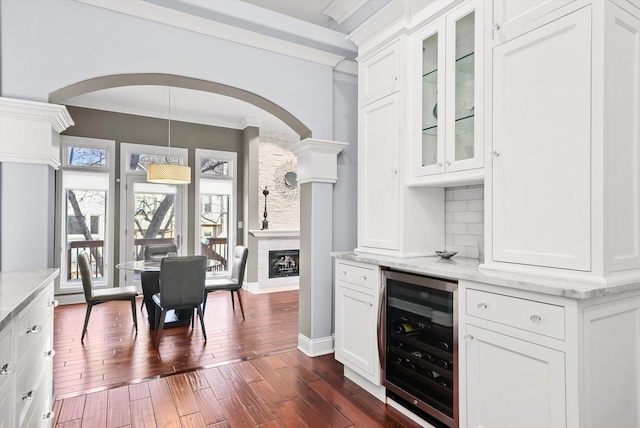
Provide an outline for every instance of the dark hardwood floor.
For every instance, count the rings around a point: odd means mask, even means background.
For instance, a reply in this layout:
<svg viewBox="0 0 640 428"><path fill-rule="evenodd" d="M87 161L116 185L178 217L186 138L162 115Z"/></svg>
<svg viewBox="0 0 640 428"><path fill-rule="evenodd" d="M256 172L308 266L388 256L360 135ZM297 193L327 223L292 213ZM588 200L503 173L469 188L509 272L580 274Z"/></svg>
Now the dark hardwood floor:
<svg viewBox="0 0 640 428"><path fill-rule="evenodd" d="M395 410L383 404L342 376L342 366L330 355L311 358L296 350L298 329L298 291L255 295L242 291L246 320L242 320L239 308L232 312L229 292L210 293L205 318L208 340L205 345L198 323L194 331L188 326L164 330L158 350L153 344L154 335L146 323L146 313L138 307L139 331L135 334L129 302L114 302L94 307L84 344L80 340L86 305L64 305L55 309L55 335L54 379L56 398L54 427L61 427L297 427L353 426L366 427L400 427L417 425Z"/></svg>

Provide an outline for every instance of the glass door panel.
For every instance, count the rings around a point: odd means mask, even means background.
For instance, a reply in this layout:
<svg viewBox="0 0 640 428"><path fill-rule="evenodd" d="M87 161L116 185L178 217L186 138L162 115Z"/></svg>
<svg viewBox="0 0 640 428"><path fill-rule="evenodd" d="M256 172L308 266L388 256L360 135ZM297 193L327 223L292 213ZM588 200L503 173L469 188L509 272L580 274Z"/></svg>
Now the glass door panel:
<svg viewBox="0 0 640 428"><path fill-rule="evenodd" d="M455 22L455 32L456 36L455 51L455 126L454 136L455 140L454 160L457 161L474 158L474 136L475 106L474 102L475 62L474 48L475 44L475 14L472 12Z"/></svg>
<svg viewBox="0 0 640 428"><path fill-rule="evenodd" d="M422 69L422 153L421 166L435 165L438 161L438 100L439 78L438 68L439 50L439 34L435 33L423 41L422 48L423 53L422 58L423 60Z"/></svg>

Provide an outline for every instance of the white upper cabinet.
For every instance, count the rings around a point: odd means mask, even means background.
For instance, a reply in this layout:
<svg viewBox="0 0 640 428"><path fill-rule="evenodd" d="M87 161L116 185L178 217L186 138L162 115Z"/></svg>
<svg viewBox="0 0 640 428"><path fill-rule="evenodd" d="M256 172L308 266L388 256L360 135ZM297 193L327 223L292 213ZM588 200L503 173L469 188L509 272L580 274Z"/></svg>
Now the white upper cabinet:
<svg viewBox="0 0 640 428"><path fill-rule="evenodd" d="M585 8L496 47L493 52L493 259L497 261L590 271L591 225L591 38L591 10Z"/></svg>
<svg viewBox="0 0 640 428"><path fill-rule="evenodd" d="M412 176L409 180L408 185L442 185L481 182L483 177L482 124L481 120L482 102L482 82L483 46L481 17L482 13L477 2L468 2L421 29L413 35L413 49L417 94L414 108L416 125L421 135L415 139L413 155L410 160Z"/></svg>
<svg viewBox="0 0 640 428"><path fill-rule="evenodd" d="M493 8L492 37L494 44L500 44L513 38L540 25L540 21L549 21L548 15L574 0L493 0Z"/></svg>
<svg viewBox="0 0 640 428"><path fill-rule="evenodd" d="M398 91L400 83L400 47L398 41L385 48L373 55L365 61L363 61L359 70L359 80L360 100L363 105Z"/></svg>

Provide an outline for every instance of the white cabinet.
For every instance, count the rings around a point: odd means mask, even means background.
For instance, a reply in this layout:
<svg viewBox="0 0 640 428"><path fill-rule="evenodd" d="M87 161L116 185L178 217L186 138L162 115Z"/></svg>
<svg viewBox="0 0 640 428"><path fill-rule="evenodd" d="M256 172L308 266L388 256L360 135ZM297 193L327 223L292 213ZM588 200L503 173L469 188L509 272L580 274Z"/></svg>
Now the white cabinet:
<svg viewBox="0 0 640 428"><path fill-rule="evenodd" d="M53 356L53 308L58 304L53 298L53 282L44 287L14 318L10 320L0 333L0 406L3 410L0 414L0 428L48 426L53 415L51 411L53 404L52 378Z"/></svg>
<svg viewBox="0 0 640 428"><path fill-rule="evenodd" d="M414 107L417 129L420 129L420 136L414 140L414 150L410 159L412 174L408 185L441 185L482 182L483 176L482 112L483 108L482 83L484 56L482 28L483 4L476 2L468 2L438 20L427 25L413 35L414 74L418 79L415 86L421 90Z"/></svg>
<svg viewBox="0 0 640 428"><path fill-rule="evenodd" d="M466 336L469 342L467 346L468 374L466 378L468 427L487 427L498 428L529 427L533 428L566 426L565 409L565 362L564 353L525 341L471 325L466 326Z"/></svg>
<svg viewBox="0 0 640 428"><path fill-rule="evenodd" d="M591 17L590 9L585 8L494 48L493 56L494 65L493 142L493 238L494 260L499 261L583 270L590 270L591 110L591 41L590 37Z"/></svg>
<svg viewBox="0 0 640 428"><path fill-rule="evenodd" d="M492 38L495 44L503 43L515 37L540 25L540 22L547 22L555 17L553 13L563 6L575 0L493 0L492 19Z"/></svg>
<svg viewBox="0 0 640 428"><path fill-rule="evenodd" d="M433 254L435 250L444 248L444 189L406 189L407 171L406 167L408 128L411 116L408 106L409 95L404 75L399 76L397 86L387 83L396 82L395 78L390 80L385 78L400 69L401 62L406 59L407 36L403 36L392 43L371 54L363 54L358 70L368 76L360 79L360 94L358 152L358 180L359 184L358 201L358 247L355 251L401 256L413 256Z"/></svg>
<svg viewBox="0 0 640 428"><path fill-rule="evenodd" d="M345 369L349 369L358 374L363 379L375 386L381 386L379 359L377 344L377 326L379 303L379 295L381 283L380 270L378 266L343 260L336 260L335 265L335 358L345 365Z"/></svg>
<svg viewBox="0 0 640 428"><path fill-rule="evenodd" d="M487 170L487 241L486 259L490 268L509 270L534 270L567 276L608 280L620 275L640 277L640 158L637 154L640 147L640 73L640 30L639 11L629 3L606 1L594 2L572 1L531 22L541 25L494 47L492 53L491 123L486 140L491 141L491 163ZM545 1L532 1L525 4L552 7Z"/></svg>
<svg viewBox="0 0 640 428"><path fill-rule="evenodd" d="M509 428L514 427L571 427L635 427L640 426L640 327L640 291L582 300L540 294L461 280L459 284L462 300L459 334L461 375L461 426L470 428L485 427Z"/></svg>

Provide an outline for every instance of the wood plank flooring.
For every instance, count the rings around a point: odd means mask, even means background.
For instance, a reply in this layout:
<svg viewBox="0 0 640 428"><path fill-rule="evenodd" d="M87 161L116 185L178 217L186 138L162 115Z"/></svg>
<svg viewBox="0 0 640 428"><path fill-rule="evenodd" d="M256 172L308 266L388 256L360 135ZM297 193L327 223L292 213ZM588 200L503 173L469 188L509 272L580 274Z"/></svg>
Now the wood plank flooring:
<svg viewBox="0 0 640 428"><path fill-rule="evenodd" d="M331 355L309 358L297 350L298 291L258 295L242 292L246 318L244 323L238 307L234 314L228 293L210 293L207 305L206 323L208 342L204 344L200 328L180 327L164 331L158 351L153 345L153 334L145 323L146 312L141 313L138 305L139 333L135 335L128 301L95 306L84 343L79 342L86 305L68 305L55 308L55 336L54 379L56 395L54 427L265 427L413 427L418 426L403 415L377 400L342 375L342 366Z"/></svg>

